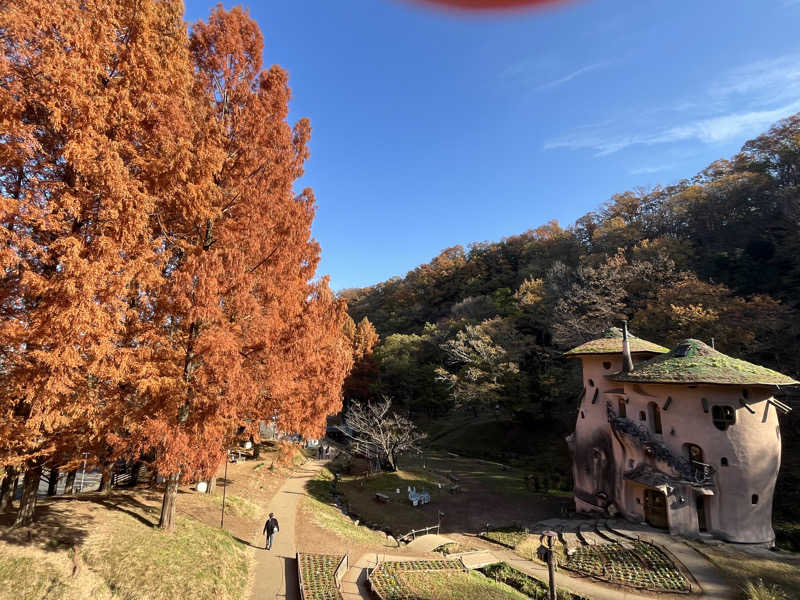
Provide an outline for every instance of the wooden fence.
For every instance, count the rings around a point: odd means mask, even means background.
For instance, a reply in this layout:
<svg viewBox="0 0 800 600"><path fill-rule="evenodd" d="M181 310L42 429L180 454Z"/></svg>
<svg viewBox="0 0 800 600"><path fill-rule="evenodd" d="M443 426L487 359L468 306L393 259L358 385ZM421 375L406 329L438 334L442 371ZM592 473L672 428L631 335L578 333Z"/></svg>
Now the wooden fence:
<svg viewBox="0 0 800 600"><path fill-rule="evenodd" d="M420 529L412 530L406 534L402 536L397 539L398 543L408 540L409 538L412 540L416 539L417 535L425 535L431 533L434 529L436 534L439 534L440 530L440 524L431 526Z"/></svg>

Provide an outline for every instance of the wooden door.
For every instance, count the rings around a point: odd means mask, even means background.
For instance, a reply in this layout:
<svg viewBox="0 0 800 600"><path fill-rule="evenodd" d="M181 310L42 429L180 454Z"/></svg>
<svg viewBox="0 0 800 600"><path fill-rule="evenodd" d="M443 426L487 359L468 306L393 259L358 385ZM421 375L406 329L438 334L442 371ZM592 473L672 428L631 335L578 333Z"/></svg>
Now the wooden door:
<svg viewBox="0 0 800 600"><path fill-rule="evenodd" d="M666 495L658 490L652 489L645 489L644 504L645 519L651 526L664 529L668 528Z"/></svg>
<svg viewBox="0 0 800 600"><path fill-rule="evenodd" d="M708 530L706 514L706 505L704 496L696 496L696 506L698 522L698 527L700 532L705 532Z"/></svg>

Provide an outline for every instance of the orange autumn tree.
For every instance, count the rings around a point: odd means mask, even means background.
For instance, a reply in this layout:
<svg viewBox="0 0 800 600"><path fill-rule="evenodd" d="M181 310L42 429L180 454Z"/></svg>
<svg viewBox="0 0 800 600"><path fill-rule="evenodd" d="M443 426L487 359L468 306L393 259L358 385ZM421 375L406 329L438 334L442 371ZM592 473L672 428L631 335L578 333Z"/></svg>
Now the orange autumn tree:
<svg viewBox="0 0 800 600"><path fill-rule="evenodd" d="M137 321L147 287L153 287L162 277L152 239L152 218L164 201L185 185L192 141L183 111L193 82L180 1L131 0L20 0L0 6L0 146L0 264L4 271L0 287L0 363L0 462L10 479L25 470L22 499L15 524L24 525L31 521L42 468L75 465L80 451L104 436L104 412L119 413L119 393L132 378L139 342L124 342L130 321Z"/></svg>
<svg viewBox="0 0 800 600"><path fill-rule="evenodd" d="M195 75L192 112L194 160L188 175L189 185L162 203L153 224L154 243L161 257L162 281L146 290L151 309L139 310L135 336L141 369L122 396L127 422L107 437L109 445L125 456L154 451L156 470L168 478L159 526L173 529L178 482L213 475L236 431L242 424L253 430L257 421L275 419L283 430L318 435L326 417L341 407L341 385L352 363L341 327L346 316L344 303L332 297L326 280L313 281L320 249L310 236L315 204L310 189L295 195L293 184L302 174L311 127L305 118L292 127L287 122L290 93L287 74L279 67L261 70L262 39L259 29L243 9L215 9L207 22L193 25L189 45Z"/></svg>
<svg viewBox="0 0 800 600"><path fill-rule="evenodd" d="M378 373L378 368L372 353L379 340L379 335L371 322L365 316L357 325L349 316L344 325L344 332L350 342L354 361L353 367L343 386L343 393L346 400L364 401L369 399L371 394L371 386L375 383Z"/></svg>

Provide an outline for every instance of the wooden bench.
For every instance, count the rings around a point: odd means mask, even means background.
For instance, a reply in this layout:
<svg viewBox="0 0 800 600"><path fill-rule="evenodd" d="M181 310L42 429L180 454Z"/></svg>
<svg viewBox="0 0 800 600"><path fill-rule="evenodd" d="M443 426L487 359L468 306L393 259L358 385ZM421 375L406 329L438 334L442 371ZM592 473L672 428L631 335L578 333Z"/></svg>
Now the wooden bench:
<svg viewBox="0 0 800 600"><path fill-rule="evenodd" d="M388 503L390 500L389 496L385 494L376 491L375 495L376 501L383 503Z"/></svg>

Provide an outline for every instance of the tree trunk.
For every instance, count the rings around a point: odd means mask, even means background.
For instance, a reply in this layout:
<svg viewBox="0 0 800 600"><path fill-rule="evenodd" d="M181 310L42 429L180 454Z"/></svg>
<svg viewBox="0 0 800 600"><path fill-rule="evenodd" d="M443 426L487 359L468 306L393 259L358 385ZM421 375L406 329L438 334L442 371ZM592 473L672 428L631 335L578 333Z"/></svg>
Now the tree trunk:
<svg viewBox="0 0 800 600"><path fill-rule="evenodd" d="M209 478L207 489L207 493L211 494L215 490L217 478L216 473Z"/></svg>
<svg viewBox="0 0 800 600"><path fill-rule="evenodd" d="M68 472L65 483L65 487L64 494L67 495L74 495L74 483L76 478L77 472L76 470L72 470Z"/></svg>
<svg viewBox="0 0 800 600"><path fill-rule="evenodd" d="M107 462L103 464L101 481L99 487L99 491L104 495L108 495L111 491L113 480L113 474L114 462Z"/></svg>
<svg viewBox="0 0 800 600"><path fill-rule="evenodd" d="M396 457L393 452L388 452L387 455L387 459L390 469L391 473L397 471L396 462Z"/></svg>
<svg viewBox="0 0 800 600"><path fill-rule="evenodd" d="M175 511L178 488L178 484L180 477L180 471L170 475L167 480L162 505L161 514L159 524L159 528L169 532L174 531L175 527Z"/></svg>
<svg viewBox="0 0 800 600"><path fill-rule="evenodd" d="M133 465L131 475L131 486L135 486L138 484L139 476L140 471L142 467L142 461L136 461Z"/></svg>
<svg viewBox="0 0 800 600"><path fill-rule="evenodd" d="M24 473L22 494L16 518L12 527L20 527L29 525L33 522L34 513L37 497L37 493L42 472L42 464L36 464L28 469Z"/></svg>
<svg viewBox="0 0 800 600"><path fill-rule="evenodd" d="M254 436L250 436L250 440L253 446L253 458L256 459L260 458L260 451L261 449L260 442L256 442L254 439Z"/></svg>
<svg viewBox="0 0 800 600"><path fill-rule="evenodd" d="M57 491L58 480L60 475L59 468L57 467L52 467L50 470L49 475L47 495L52 496L56 495Z"/></svg>
<svg viewBox="0 0 800 600"><path fill-rule="evenodd" d="M149 482L149 486L151 489L157 487L158 483L158 479L159 477L157 469L153 469L151 473L150 481Z"/></svg>
<svg viewBox="0 0 800 600"><path fill-rule="evenodd" d="M5 469L5 476L0 487L0 512L4 512L12 507L14 494L16 487L16 481L20 471L15 467L7 466Z"/></svg>

